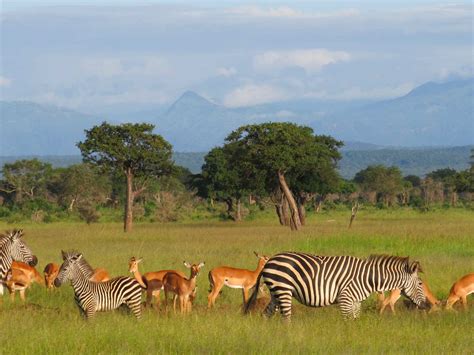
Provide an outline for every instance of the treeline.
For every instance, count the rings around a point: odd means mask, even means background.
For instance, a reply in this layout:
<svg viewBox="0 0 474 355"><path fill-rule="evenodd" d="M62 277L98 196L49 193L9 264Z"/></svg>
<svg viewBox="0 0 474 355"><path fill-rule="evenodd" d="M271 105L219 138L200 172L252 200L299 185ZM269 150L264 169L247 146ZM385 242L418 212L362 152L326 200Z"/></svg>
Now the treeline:
<svg viewBox="0 0 474 355"><path fill-rule="evenodd" d="M0 218L9 221L31 220L41 222L80 218L89 223L123 218L125 231L131 230L133 220L163 222L215 217L228 218L238 221L264 210L274 210L279 222L298 231L305 223L306 213L340 205L351 205L358 202L383 208L408 206L425 211L436 205L472 208L474 192L474 168L462 171L446 168L431 172L424 178L412 175L403 177L399 168L375 165L359 171L352 180L341 179L335 167L341 158L340 150L342 143L328 136L314 134L311 128L289 123L270 123L243 126L228 135L223 146L214 148L207 154L200 174L192 174L189 170L175 165L172 159L172 146L162 137L153 133L154 126L147 124L111 125L105 122L88 130L84 141L77 144L85 162L64 168L53 168L50 163L30 159L4 164L0 184Z"/></svg>

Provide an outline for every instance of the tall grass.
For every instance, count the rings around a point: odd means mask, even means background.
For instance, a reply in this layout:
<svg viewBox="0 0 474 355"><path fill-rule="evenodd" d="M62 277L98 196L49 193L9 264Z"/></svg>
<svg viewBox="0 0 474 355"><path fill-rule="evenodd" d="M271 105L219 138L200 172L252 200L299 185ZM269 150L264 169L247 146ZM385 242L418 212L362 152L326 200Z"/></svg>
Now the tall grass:
<svg viewBox="0 0 474 355"><path fill-rule="evenodd" d="M413 211L398 210L394 212L382 211L360 211L351 231L347 229L349 213L335 212L309 217L307 226L300 233L292 233L269 218L237 224L230 222L197 222L185 224L137 224L133 233L124 235L120 224L99 224L90 226L66 223L46 224L24 224L27 242L40 259L39 271L49 262L60 262L60 249L79 249L93 267L105 267L114 275L127 275L127 260L132 256L143 257L142 271L172 268L184 270L182 262L206 262L202 274L198 276L198 299L191 315L183 316L148 309L139 323L124 310L99 314L91 324L82 320L73 299L72 288L66 284L50 293L37 285L28 292L26 305L18 300L13 304L6 295L0 305L0 353L182 353L276 353L288 352L353 353L471 353L474 346L472 331L474 308L467 312L441 312L432 314L405 310L401 301L396 315L377 315L375 297L364 302L361 318L355 321L344 321L337 306L314 309L296 304L291 325L283 324L277 316L268 321L257 315L245 317L240 314L241 294L239 290L224 289L213 310L206 310L208 284L207 273L213 266L226 265L255 269L257 262L252 250L270 255L283 250L295 250L327 255L348 254L362 256L377 253L408 255L420 261L425 271L424 278L438 298L445 299L452 283L461 276L474 270L474 219L472 212L452 210L421 214ZM0 228L6 229L15 227L0 223Z"/></svg>

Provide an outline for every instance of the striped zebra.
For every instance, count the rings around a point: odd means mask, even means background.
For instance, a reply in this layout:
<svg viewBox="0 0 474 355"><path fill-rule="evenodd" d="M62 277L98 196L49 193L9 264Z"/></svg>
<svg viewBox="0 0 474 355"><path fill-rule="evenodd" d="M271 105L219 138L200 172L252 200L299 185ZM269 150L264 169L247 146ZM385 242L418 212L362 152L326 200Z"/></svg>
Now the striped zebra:
<svg viewBox="0 0 474 355"><path fill-rule="evenodd" d="M276 255L269 259L257 280L255 290L245 308L246 314L256 300L261 277L269 289L271 297L270 302L263 313L270 318L278 307L284 320L289 320L291 316L293 296L302 304L314 307L321 307L338 303L344 317L356 318L360 315L361 302L374 292L399 289L416 304L422 308L426 306L426 301L421 282L417 274L421 270L419 262L415 261L410 263L408 257L402 257L383 255L375 255L362 259L351 256L317 256L309 254L293 252L284 252Z"/></svg>
<svg viewBox="0 0 474 355"><path fill-rule="evenodd" d="M71 281L74 290L76 303L87 320L93 318L96 312L103 311L114 310L124 304L129 308L138 319L141 317L141 301L142 287L136 280L129 277L119 277L103 282L94 282L89 280L90 275L87 270L92 270L82 254L74 251L68 252L62 251L62 256L64 261L54 282L55 286L58 287L67 280Z"/></svg>
<svg viewBox="0 0 474 355"><path fill-rule="evenodd" d="M3 286L7 273L10 269L13 261L18 261L26 263L34 267L37 263L37 258L31 251L22 239L23 234L23 230L19 229L17 230L8 231L0 235L0 295L4 294Z"/></svg>

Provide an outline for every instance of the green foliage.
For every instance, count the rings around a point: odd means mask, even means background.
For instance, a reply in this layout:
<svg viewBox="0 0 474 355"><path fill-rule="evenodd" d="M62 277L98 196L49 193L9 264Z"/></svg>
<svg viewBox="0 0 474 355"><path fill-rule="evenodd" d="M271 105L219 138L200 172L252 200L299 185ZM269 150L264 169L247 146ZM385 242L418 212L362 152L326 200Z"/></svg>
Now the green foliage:
<svg viewBox="0 0 474 355"><path fill-rule="evenodd" d="M382 165L374 165L368 167L365 169L358 172L354 177L354 181L361 186L364 191L375 191L379 193L384 197L397 194L401 192L403 188L403 182L401 173L398 167L393 166L391 167L386 167Z"/></svg>
<svg viewBox="0 0 474 355"><path fill-rule="evenodd" d="M172 148L170 144L159 135L152 133L154 127L152 124L142 123L133 124L127 123L120 125L113 125L103 122L102 124L85 131L86 137L85 142L79 142L78 146L85 161L92 163L102 168L107 171L117 171L118 170L123 172L132 171L135 176L157 177L171 173L173 167L172 156Z"/></svg>
<svg viewBox="0 0 474 355"><path fill-rule="evenodd" d="M52 172L52 168L51 164L42 162L37 159L32 159L30 160L19 160L15 162L5 164L2 170L3 180L0 189L8 194L14 194L15 200L17 203L21 203L26 199L33 199L39 196L44 196L47 182L50 177Z"/></svg>
<svg viewBox="0 0 474 355"><path fill-rule="evenodd" d="M233 164L239 164L239 168L246 180L252 182L251 190L258 194L262 192L272 193L278 184L278 172L283 173L289 182L290 187L299 191L314 192L334 189L338 183L338 176L336 170L336 163L341 157L337 149L343 144L328 136L315 136L311 128L291 123L263 123L265 124L243 126L231 133L225 140L232 146L235 153L233 160Z"/></svg>

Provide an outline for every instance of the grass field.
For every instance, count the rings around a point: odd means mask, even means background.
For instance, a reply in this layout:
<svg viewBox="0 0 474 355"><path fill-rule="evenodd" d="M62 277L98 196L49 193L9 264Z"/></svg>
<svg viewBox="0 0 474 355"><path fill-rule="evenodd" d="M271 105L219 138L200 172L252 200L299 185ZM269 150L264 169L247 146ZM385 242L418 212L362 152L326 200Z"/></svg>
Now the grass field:
<svg viewBox="0 0 474 355"><path fill-rule="evenodd" d="M120 224L100 224L88 226L81 224L21 224L26 233L25 239L39 259L38 271L50 262L60 263L60 250L74 248L80 251L93 267L105 267L114 275L127 275L127 260L132 256L144 257L141 272L170 268L184 269L182 261L207 263L198 278L198 296L191 315L185 316L161 313L147 308L140 323L124 311L100 313L91 324L82 320L74 303L72 288L66 284L51 293L36 285L30 290L25 306L18 300L13 305L6 294L0 307L0 353L183 353L308 353L472 353L474 348L474 305L471 298L469 311L427 313L405 310L400 301L395 315L378 315L374 296L365 301L360 319L353 321L343 320L337 306L314 309L297 305L290 325L281 322L278 316L268 321L258 315L245 317L240 314L241 294L239 290L224 289L213 310L206 310L208 284L207 273L214 266L229 265L254 269L257 263L253 250L269 255L286 250L304 251L324 255L348 254L363 257L377 252L412 257L420 261L425 271L424 278L438 298L445 299L453 282L461 276L474 270L474 215L472 211L454 210L421 213L413 211L398 210L394 211L360 211L352 230L347 230L348 212L333 212L309 217L307 226L296 234L276 224L276 219L265 219L237 224L229 222L198 222L190 224L137 224L132 234L124 235ZM17 227L0 222L0 230Z"/></svg>

